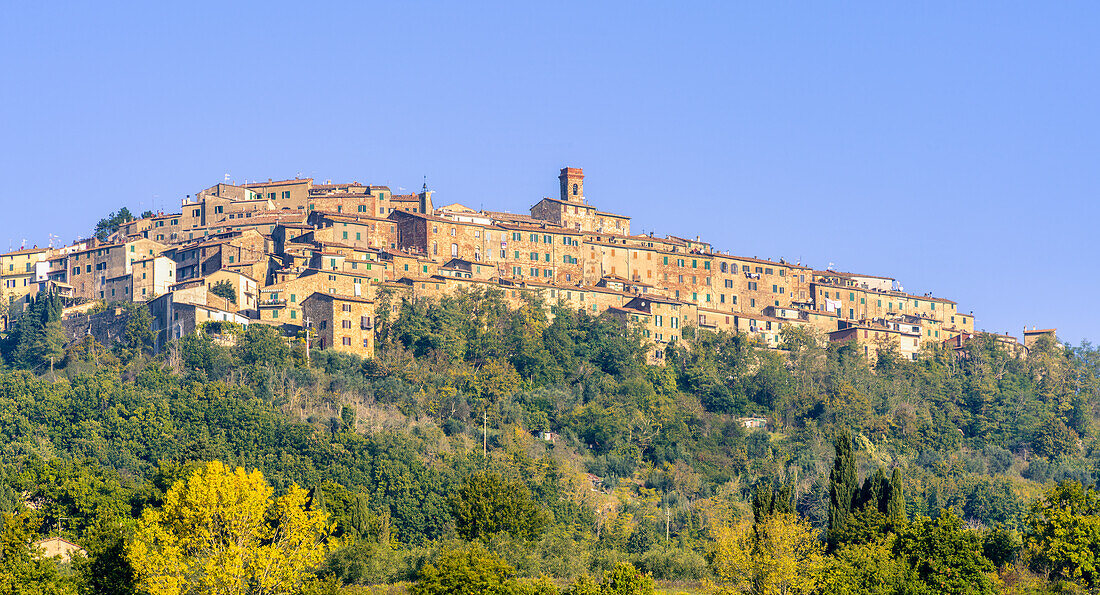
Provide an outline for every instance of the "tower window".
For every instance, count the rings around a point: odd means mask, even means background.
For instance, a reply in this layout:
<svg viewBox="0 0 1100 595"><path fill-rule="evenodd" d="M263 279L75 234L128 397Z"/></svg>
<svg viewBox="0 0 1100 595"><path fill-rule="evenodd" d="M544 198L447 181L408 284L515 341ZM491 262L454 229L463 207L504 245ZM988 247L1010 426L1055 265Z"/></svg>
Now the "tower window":
<svg viewBox="0 0 1100 595"><path fill-rule="evenodd" d="M572 191L572 193L575 197L578 193L578 186L577 184L573 184Z"/></svg>

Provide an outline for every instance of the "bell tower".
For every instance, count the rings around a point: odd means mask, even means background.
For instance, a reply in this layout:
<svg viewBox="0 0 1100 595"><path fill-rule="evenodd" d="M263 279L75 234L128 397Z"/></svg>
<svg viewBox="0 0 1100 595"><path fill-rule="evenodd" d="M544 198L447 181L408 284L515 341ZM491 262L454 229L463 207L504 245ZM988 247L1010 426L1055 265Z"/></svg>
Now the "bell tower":
<svg viewBox="0 0 1100 595"><path fill-rule="evenodd" d="M564 167L560 171L559 179L560 183L560 198L562 201L585 204L583 185L584 174L581 168Z"/></svg>

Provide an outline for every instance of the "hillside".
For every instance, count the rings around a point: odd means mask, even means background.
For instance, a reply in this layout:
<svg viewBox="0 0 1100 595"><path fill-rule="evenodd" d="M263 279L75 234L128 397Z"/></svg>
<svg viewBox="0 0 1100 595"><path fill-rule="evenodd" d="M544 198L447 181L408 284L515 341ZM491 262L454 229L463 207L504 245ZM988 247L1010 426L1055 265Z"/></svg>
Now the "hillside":
<svg viewBox="0 0 1100 595"><path fill-rule="evenodd" d="M60 532L89 550L88 567L120 571L112 587L77 563L56 580L104 593L132 587L122 552L143 510L162 504L166 490L203 460L259 469L280 494L294 483L309 489L335 519L340 542L317 572L351 585L415 580L423 565L466 542L479 542L522 575L568 581L627 561L660 581L733 581L723 570L723 532L762 521L761 498L768 494L829 544L828 564L843 564L845 548L893 548L882 562L907 565L901 543L919 544L927 532L955 530L994 582L1043 575L1031 507L1057 482L1097 483L1096 417L1100 394L1100 350L1041 341L1024 360L989 339L970 341L964 358L943 347L926 348L915 362L882 351L873 368L851 342L822 345L805 329L784 329L782 350L764 349L744 336L686 328L663 366L648 366L641 332L615 318L532 303L513 310L497 294L474 292L432 301L402 302L394 319L380 321L376 358L314 350L307 363L302 341L285 342L270 326L225 324L184 338L154 358L149 351L152 339L139 323L115 345L103 346L88 338L59 353L54 372L21 369L50 350L57 323L49 300L40 299L0 345L9 369L0 374L1 459L0 504L8 519L23 518L34 533ZM880 469L902 473L906 528L862 517L864 532L839 536L829 528L837 436L850 435L859 481ZM469 493L509 495L497 511L529 506L533 513L487 525L471 521L460 500ZM906 567L910 581L931 581L918 566ZM766 428L744 428L746 416L766 417ZM1009 543L994 555L989 543Z"/></svg>

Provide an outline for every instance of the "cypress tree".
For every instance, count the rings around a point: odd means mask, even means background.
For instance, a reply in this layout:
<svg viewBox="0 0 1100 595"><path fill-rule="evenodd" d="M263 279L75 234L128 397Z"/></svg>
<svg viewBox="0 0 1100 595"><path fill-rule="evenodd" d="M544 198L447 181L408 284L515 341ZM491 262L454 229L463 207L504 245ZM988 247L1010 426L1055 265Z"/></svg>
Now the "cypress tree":
<svg viewBox="0 0 1100 595"><path fill-rule="evenodd" d="M853 511L868 507L875 509L884 514L887 514L887 502L889 498L889 491L888 481L882 468L879 468L871 475L865 478L863 485L858 496L853 503L852 507Z"/></svg>
<svg viewBox="0 0 1100 595"><path fill-rule="evenodd" d="M834 444L835 452L834 464L830 476L830 504L828 514L829 525L828 538L831 545L835 545L837 538L846 527L851 515L853 500L858 489L858 478L856 472L854 454L850 434L844 430L836 439Z"/></svg>
<svg viewBox="0 0 1100 595"><path fill-rule="evenodd" d="M886 509L886 513L889 520L895 527L905 524L907 520L905 498L904 499L902 476L899 468L895 467L892 472L887 491L888 495Z"/></svg>

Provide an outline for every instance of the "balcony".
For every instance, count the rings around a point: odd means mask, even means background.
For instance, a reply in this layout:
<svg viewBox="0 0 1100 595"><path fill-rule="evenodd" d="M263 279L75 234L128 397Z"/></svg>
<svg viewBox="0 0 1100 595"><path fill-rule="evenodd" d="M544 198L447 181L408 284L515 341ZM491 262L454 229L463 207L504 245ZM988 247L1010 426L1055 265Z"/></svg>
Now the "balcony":
<svg viewBox="0 0 1100 595"><path fill-rule="evenodd" d="M262 299L257 303L261 307L281 307L287 304L287 299Z"/></svg>

